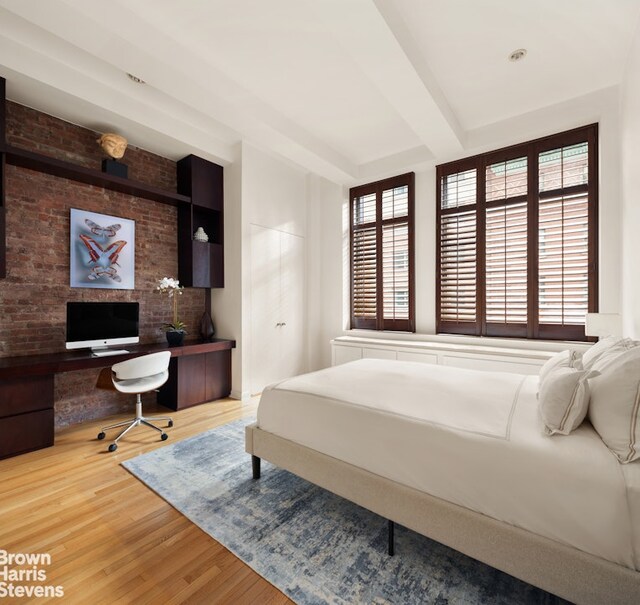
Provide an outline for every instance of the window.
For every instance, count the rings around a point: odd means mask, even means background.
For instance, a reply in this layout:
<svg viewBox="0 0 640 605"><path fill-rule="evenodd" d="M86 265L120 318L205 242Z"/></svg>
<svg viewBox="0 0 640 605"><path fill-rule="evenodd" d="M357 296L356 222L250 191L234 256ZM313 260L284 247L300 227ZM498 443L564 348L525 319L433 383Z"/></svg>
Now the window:
<svg viewBox="0 0 640 605"><path fill-rule="evenodd" d="M437 303L437 332L479 335L549 339L584 340L585 313L597 310L597 124L437 167L438 230Z"/></svg>
<svg viewBox="0 0 640 605"><path fill-rule="evenodd" d="M350 189L351 261L351 328L404 331L415 331L413 286L414 276L413 229L414 173L404 175Z"/></svg>

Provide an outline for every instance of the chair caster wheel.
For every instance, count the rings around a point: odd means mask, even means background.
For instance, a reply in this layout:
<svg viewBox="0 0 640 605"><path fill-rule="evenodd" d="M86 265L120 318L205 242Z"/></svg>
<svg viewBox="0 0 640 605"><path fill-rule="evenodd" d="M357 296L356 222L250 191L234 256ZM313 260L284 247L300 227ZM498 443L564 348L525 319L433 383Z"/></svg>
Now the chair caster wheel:
<svg viewBox="0 0 640 605"><path fill-rule="evenodd" d="M97 435L97 439L99 440L103 440L106 436L105 432L101 432Z"/></svg>
<svg viewBox="0 0 640 605"><path fill-rule="evenodd" d="M165 441L166 440L168 439L168 435L166 433L162 433L161 436L161 440Z"/></svg>
<svg viewBox="0 0 640 605"><path fill-rule="evenodd" d="M173 420L169 420L167 424L168 427L173 427Z"/></svg>
<svg viewBox="0 0 640 605"><path fill-rule="evenodd" d="M109 449L108 447L109 452L113 452L117 450L117 444L113 443L111 445L110 443Z"/></svg>

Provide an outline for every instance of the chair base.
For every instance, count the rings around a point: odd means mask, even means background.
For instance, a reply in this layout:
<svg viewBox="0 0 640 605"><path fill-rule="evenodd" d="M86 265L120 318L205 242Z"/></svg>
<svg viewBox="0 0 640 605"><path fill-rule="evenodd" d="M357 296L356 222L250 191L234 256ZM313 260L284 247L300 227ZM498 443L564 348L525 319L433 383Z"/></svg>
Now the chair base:
<svg viewBox="0 0 640 605"><path fill-rule="evenodd" d="M167 421L167 427L173 427L173 420L169 417L156 416L148 418L142 415L142 406L139 394L136 406L136 417L131 420L124 421L103 427L97 437L100 441L106 437L106 431L120 427L125 427L110 445L108 449L111 452L116 451L118 441L126 434L134 428L140 425L145 426L159 432L162 440L168 439L168 435L162 429L151 422L152 420L157 421Z"/></svg>

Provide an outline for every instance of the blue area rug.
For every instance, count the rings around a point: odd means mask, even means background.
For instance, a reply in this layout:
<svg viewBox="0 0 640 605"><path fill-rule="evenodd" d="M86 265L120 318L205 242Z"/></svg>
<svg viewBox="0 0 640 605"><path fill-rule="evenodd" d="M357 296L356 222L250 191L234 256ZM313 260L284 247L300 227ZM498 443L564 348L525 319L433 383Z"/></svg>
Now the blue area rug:
<svg viewBox="0 0 640 605"><path fill-rule="evenodd" d="M472 605L560 604L566 602L404 528L396 526L396 556L387 556L387 524L385 519L263 461L261 480L252 481L250 456L244 452L244 426L250 421L240 420L124 462L123 466L201 528L297 603L305 605L330 603Z"/></svg>

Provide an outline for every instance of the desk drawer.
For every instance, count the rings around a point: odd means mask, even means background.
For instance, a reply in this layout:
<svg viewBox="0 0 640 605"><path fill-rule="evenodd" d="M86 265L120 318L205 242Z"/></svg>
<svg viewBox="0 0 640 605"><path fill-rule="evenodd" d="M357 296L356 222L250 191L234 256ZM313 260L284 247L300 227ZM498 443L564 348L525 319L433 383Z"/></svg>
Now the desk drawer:
<svg viewBox="0 0 640 605"><path fill-rule="evenodd" d="M54 374L26 377L0 380L0 418L41 410L52 409L54 405Z"/></svg>
<svg viewBox="0 0 640 605"><path fill-rule="evenodd" d="M4 418L0 418L0 458L3 458L54 445L54 409L50 409L17 415Z"/></svg>

